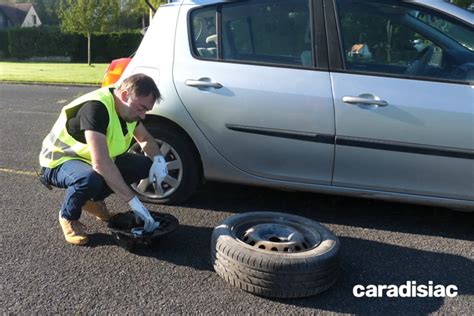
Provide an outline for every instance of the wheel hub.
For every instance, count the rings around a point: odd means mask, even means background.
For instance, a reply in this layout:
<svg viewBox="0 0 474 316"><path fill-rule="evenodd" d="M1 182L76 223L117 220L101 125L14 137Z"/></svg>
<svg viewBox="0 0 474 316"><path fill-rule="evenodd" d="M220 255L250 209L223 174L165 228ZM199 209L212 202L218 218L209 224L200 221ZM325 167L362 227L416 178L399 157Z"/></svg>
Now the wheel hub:
<svg viewBox="0 0 474 316"><path fill-rule="evenodd" d="M252 226L243 233L241 240L246 243L252 246L263 250L279 252L292 252L303 251L312 247L313 245L308 242L300 231L293 227L285 224L267 223Z"/></svg>
<svg viewBox="0 0 474 316"><path fill-rule="evenodd" d="M183 175L183 168L182 161L176 150L167 143L161 140L157 139L156 140L160 147L160 150L166 161L168 169L168 176L163 181L161 185L157 187L146 178L136 183L132 184L132 188L139 193L149 198L157 199L166 198L173 194L178 188L181 183ZM138 144L134 144L129 151L140 154L143 154L143 152Z"/></svg>

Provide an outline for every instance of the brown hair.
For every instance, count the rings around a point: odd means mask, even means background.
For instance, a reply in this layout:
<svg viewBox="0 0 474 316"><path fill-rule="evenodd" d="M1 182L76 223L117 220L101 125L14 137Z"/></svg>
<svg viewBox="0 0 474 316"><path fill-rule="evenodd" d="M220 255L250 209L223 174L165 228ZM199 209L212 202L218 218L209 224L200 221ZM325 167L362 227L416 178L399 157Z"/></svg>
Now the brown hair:
<svg viewBox="0 0 474 316"><path fill-rule="evenodd" d="M139 73L140 74L135 74L125 79L120 85L118 89L123 91L127 91L135 96L140 97L147 96L152 94L155 100L159 102L161 99L161 94L156 85L153 79L145 74Z"/></svg>

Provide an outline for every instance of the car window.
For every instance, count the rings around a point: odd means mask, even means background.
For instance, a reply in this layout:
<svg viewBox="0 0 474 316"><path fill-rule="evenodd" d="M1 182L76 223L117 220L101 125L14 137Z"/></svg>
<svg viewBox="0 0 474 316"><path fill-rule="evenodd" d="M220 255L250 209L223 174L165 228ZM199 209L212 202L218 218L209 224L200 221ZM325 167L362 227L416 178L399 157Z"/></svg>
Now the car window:
<svg viewBox="0 0 474 316"><path fill-rule="evenodd" d="M300 66L313 66L313 57L311 45L311 32L308 0L259 0L248 2L222 4L220 9L222 20L222 59L237 62L264 63ZM191 15L191 21L193 28L193 50L200 57L213 59L218 57L217 50L217 41L218 37L215 31L215 14L218 7L196 9ZM215 41L210 40L215 37Z"/></svg>
<svg viewBox="0 0 474 316"><path fill-rule="evenodd" d="M452 80L470 82L474 81L474 70L473 31L465 25L452 19L416 6L387 1L383 2L342 0L337 0L338 12L342 42L343 53L346 69L352 71L396 75L407 77L423 78L437 80Z"/></svg>
<svg viewBox="0 0 474 316"><path fill-rule="evenodd" d="M193 11L191 14L191 32L193 48L195 55L206 58L215 59L217 58L217 42L218 40L216 30L216 7L212 6Z"/></svg>
<svg viewBox="0 0 474 316"><path fill-rule="evenodd" d="M312 58L311 51L309 5L307 0L273 1L259 1L223 6L222 10L223 28L223 59L294 65L310 65Z"/></svg>

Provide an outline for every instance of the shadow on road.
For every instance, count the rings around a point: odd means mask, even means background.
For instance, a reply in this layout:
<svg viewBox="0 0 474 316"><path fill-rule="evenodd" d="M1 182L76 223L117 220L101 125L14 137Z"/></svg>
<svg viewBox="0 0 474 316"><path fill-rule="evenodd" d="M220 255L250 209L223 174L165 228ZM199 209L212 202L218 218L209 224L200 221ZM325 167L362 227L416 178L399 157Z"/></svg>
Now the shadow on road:
<svg viewBox="0 0 474 316"><path fill-rule="evenodd" d="M365 286L371 284L379 285L390 284L400 285L405 284L409 281L427 285L432 281L435 285L439 284L447 286L452 284L458 287L458 295L474 295L474 285L471 278L474 273L474 265L472 261L461 256L425 251L378 242L346 237L341 237L341 275L338 281L330 290L313 297L298 299L268 299L287 305L322 310L339 313L362 314L378 313L401 314L410 311L416 314L426 314L436 312L444 303L444 298L355 298L352 293L353 286L360 284ZM212 232L211 228L196 227L183 225L177 231L160 239L158 243L152 247L139 247L133 252L137 255L149 257L183 266L188 266L198 270L213 271L210 255L210 237ZM114 243L110 235L96 234L91 240L91 246L102 244L108 245ZM229 285L230 290L241 291L233 288ZM254 298L258 301L265 298Z"/></svg>
<svg viewBox="0 0 474 316"><path fill-rule="evenodd" d="M212 229L210 228L180 225L177 230L156 240L152 246L137 245L132 252L137 255L149 257L168 262L182 266L188 266L198 270L202 270L213 271L210 259L210 246ZM89 234L89 240L88 247L113 246L119 247L115 242L111 235L101 233ZM118 250L126 251L127 250L119 249Z"/></svg>
<svg viewBox="0 0 474 316"><path fill-rule="evenodd" d="M92 234L89 234L89 241L87 245L87 247L96 248L94 247L108 246L112 246L117 245L114 240L112 236L112 235L100 233L96 233Z"/></svg>
<svg viewBox="0 0 474 316"><path fill-rule="evenodd" d="M443 304L445 298L355 298L352 293L354 285L360 284L366 286L370 284L380 285L389 284L401 285L414 280L418 285L423 284L428 285L431 280L434 284L455 285L459 288L458 295L474 295L474 284L471 277L474 273L474 265L472 261L460 256L424 251L377 242L352 238L340 237L342 247L340 255L341 261L342 275L332 289L311 298L284 300L277 300L284 304L307 307L340 313L363 314L379 313L383 311L389 314L404 314L408 311L414 314L427 314L437 311Z"/></svg>
<svg viewBox="0 0 474 316"><path fill-rule="evenodd" d="M353 287L358 284L365 285L402 285L410 281L426 285L431 281L435 284L458 286L458 295L474 295L474 284L471 279L474 274L474 261L467 259L473 255L459 256L398 246L382 242L349 237L340 237L341 245L341 277L331 289L314 297L284 300L270 299L287 305L340 313L363 314L377 313L402 314L408 311L417 314L426 314L438 311L444 304L445 298L355 298L352 293ZM298 192L285 192L261 188L223 184L207 184L184 207L240 213L257 210L267 210L287 212L311 218L319 222L419 235L439 236L462 240L473 240L473 224L474 214L455 212L439 208L410 205ZM149 257L203 271L213 271L210 255L210 243L212 228L182 225L174 232L161 238L157 244L150 248L140 246L133 252L137 255ZM91 237L91 246L109 245L114 244L112 237L104 234L96 234ZM256 302L267 299L255 297ZM230 290L241 291L233 288L229 285ZM457 247L454 240L453 247Z"/></svg>
<svg viewBox="0 0 474 316"><path fill-rule="evenodd" d="M380 230L450 238L474 241L474 213L464 213L442 208L346 197L302 192L288 192L257 187L215 183L208 183L183 206L193 208L208 209L218 211L231 211L238 213L253 211L276 211L292 213L310 218L319 222Z"/></svg>
<svg viewBox="0 0 474 316"><path fill-rule="evenodd" d="M178 265L183 266L188 266L198 270L202 270L213 271L210 259L210 248L212 228L180 225L176 231L159 239L149 250L145 247L139 247L135 253L141 255L151 257Z"/></svg>

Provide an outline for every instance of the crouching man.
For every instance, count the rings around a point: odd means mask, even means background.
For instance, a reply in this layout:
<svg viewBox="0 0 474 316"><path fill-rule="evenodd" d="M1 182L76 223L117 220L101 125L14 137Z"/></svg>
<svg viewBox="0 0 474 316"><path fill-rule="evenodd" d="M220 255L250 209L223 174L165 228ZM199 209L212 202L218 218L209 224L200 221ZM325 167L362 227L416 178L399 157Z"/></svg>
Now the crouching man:
<svg viewBox="0 0 474 316"><path fill-rule="evenodd" d="M111 217L103 200L114 192L127 202L137 218L143 220L145 231L153 231L160 224L155 221L128 185L148 177L153 184L159 186L168 173L165 159L161 154L158 144L140 121L144 119L146 112L152 109L156 101L160 101L160 93L153 79L143 74L135 74L123 81L117 88L105 87L87 94L73 101L62 109L59 117L52 129L43 141L41 152L39 156L42 180L54 186L66 189L64 202L59 212L59 222L67 242L76 245L83 245L88 242L88 238L79 219L83 210L92 214L101 220L106 221ZM144 151L146 156L131 153L127 153L132 141L133 137Z"/></svg>

